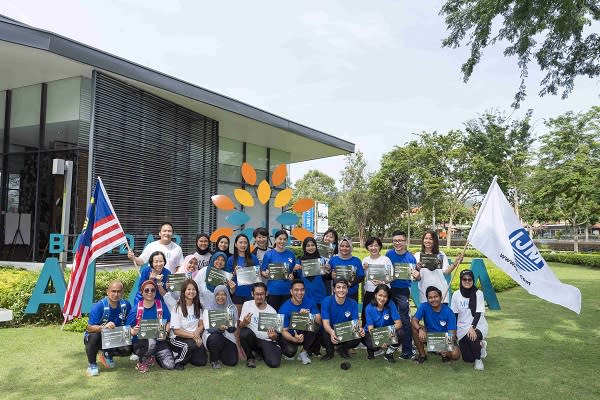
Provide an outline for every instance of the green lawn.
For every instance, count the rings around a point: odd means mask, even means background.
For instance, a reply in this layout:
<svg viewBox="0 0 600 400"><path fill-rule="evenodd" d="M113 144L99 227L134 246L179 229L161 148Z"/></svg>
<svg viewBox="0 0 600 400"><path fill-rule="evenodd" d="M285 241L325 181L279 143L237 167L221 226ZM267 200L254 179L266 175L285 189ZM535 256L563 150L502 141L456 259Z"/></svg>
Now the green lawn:
<svg viewBox="0 0 600 400"><path fill-rule="evenodd" d="M315 358L312 365L302 366L299 361L283 361L280 369L268 369L262 362L253 370L241 365L216 371L206 368L187 367L184 372L164 371L155 366L149 373L143 375L135 371L133 362L119 358L117 369L108 371L101 369L100 377L90 378L85 376L86 363L81 334L62 332L56 326L37 328L0 329L0 392L3 399L72 399L94 398L147 399L244 398L277 399L297 398L310 399L378 399L383 398L406 399L598 399L600 395L600 297L599 293L600 271L589 268L560 264L551 264L561 281L580 287L583 295L583 310L579 316L561 307L536 298L517 287L498 294L502 310L488 312L490 326L489 349L484 372L474 371L471 365L459 361L446 366L433 356L421 367L405 360L389 366L381 357L368 361L363 350L353 357L351 370L344 371L339 368L340 357L324 363Z"/></svg>

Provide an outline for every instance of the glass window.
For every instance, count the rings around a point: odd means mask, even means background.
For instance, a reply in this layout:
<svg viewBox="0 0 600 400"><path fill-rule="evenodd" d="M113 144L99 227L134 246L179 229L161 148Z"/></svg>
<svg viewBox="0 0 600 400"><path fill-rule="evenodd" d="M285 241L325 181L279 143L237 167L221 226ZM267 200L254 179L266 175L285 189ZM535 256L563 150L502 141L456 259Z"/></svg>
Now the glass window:
<svg viewBox="0 0 600 400"><path fill-rule="evenodd" d="M0 95L0 153L4 153L4 130L5 118L6 96L6 92L1 90Z"/></svg>
<svg viewBox="0 0 600 400"><path fill-rule="evenodd" d="M267 170L267 148L248 143L246 146L246 158L247 162L251 164L256 170L260 170L265 171Z"/></svg>
<svg viewBox="0 0 600 400"><path fill-rule="evenodd" d="M10 135L9 152L33 151L39 149L39 128L41 104L41 84L19 88L12 91L11 102Z"/></svg>
<svg viewBox="0 0 600 400"><path fill-rule="evenodd" d="M48 83L47 90L46 123L44 139L44 148L55 150L60 149L76 147L78 139L80 112L81 78L75 78L65 79Z"/></svg>
<svg viewBox="0 0 600 400"><path fill-rule="evenodd" d="M282 212L282 208L275 208L273 205L273 199L269 203L269 225L268 229L270 234L273 234L274 231L282 228L282 226L276 219ZM273 190L271 197L274 199L280 191L278 190Z"/></svg>
<svg viewBox="0 0 600 400"><path fill-rule="evenodd" d="M218 179L224 181L241 182L241 173L240 168L243 161L243 143L228 138L220 137L219 140L219 156Z"/></svg>
<svg viewBox="0 0 600 400"><path fill-rule="evenodd" d="M279 165L283 163L286 164L288 171L286 181L277 187L281 188L288 187L287 182L289 179L289 173L290 153L275 149L270 149L270 173Z"/></svg>

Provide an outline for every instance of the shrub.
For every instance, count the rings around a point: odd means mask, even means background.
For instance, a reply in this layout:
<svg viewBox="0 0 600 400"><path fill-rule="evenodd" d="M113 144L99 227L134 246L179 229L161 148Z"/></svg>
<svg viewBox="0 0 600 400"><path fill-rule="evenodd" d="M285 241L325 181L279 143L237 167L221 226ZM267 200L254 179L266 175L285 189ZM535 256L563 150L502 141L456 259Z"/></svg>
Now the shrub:
<svg viewBox="0 0 600 400"><path fill-rule="evenodd" d="M548 262L555 262L582 265L596 268L600 268L600 254L581 254L577 253L555 252L551 252L549 253L544 253L543 255L544 259Z"/></svg>

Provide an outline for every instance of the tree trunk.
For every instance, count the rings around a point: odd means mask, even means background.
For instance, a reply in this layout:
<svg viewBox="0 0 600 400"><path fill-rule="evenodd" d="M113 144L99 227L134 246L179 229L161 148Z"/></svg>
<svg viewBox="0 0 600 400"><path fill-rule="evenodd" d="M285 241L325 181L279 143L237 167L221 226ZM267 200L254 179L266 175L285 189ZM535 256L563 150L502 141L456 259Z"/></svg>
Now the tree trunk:
<svg viewBox="0 0 600 400"><path fill-rule="evenodd" d="M514 210L518 218L521 222L522 225L522 221L520 217L519 202L519 196L518 191L515 187L513 194Z"/></svg>
<svg viewBox="0 0 600 400"><path fill-rule="evenodd" d="M449 222L447 228L446 247L449 249L451 246L451 240L453 224L453 217L454 217L453 213L450 213L449 218Z"/></svg>
<svg viewBox="0 0 600 400"><path fill-rule="evenodd" d="M577 253L579 252L578 241L578 228L576 219L573 219L572 224L573 231L574 235L574 244L573 242L574 248L574 252Z"/></svg>
<svg viewBox="0 0 600 400"><path fill-rule="evenodd" d="M585 223L585 240L586 242L589 241L589 218Z"/></svg>

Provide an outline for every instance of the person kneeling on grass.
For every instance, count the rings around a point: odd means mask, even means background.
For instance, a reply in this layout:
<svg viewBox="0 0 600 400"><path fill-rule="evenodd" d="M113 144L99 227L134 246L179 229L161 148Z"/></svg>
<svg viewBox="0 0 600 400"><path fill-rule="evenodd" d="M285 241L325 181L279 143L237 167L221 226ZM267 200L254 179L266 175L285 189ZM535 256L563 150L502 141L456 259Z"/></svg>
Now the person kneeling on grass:
<svg viewBox="0 0 600 400"><path fill-rule="evenodd" d="M415 361L419 364L424 363L427 359L424 345L427 341L427 333L447 333L452 337L450 342L454 345L452 351L441 351L442 362L446 362L460 359L460 351L456 343L456 318L452 311L446 304L442 304L442 292L436 286L429 286L426 291L427 302L420 304L411 322L413 338L419 354ZM424 320L424 327L420 324L420 320Z"/></svg>
<svg viewBox="0 0 600 400"><path fill-rule="evenodd" d="M127 317L127 325L131 326L131 331L133 346L133 352L140 358L135 368L140 372L145 373L156 361L163 369L174 369L175 363L173 354L166 339L170 329L169 323L171 316L168 307L162 301L155 298L157 290L157 285L151 280L146 280L141 284L140 289L142 293L143 299L137 303ZM142 320L159 320L159 325L157 331L158 336L144 338L140 332L140 325Z"/></svg>
<svg viewBox="0 0 600 400"><path fill-rule="evenodd" d="M98 302L94 304L89 315L88 325L84 335L84 342L88 361L87 376L97 376L99 372L97 364L97 356L102 364L107 368L114 368L115 364L112 356L129 356L133 350L131 345L108 349L101 351L102 346L101 333L103 329L107 329L112 330L125 324L127 316L132 308L129 302L123 299L123 284L119 281L114 281L109 284L106 292L107 296Z"/></svg>
<svg viewBox="0 0 600 400"><path fill-rule="evenodd" d="M338 346L337 350L342 358L350 359L349 349L357 347L365 335L365 331L358 326L358 305L355 300L347 296L349 284L347 280L343 278L336 278L334 282L334 295L326 297L323 301L321 313L323 322L322 337L323 344L326 350L326 354L321 359L321 361L328 361L334 357L334 345ZM342 342L335 332L335 325L355 320L358 328L358 338L353 339Z"/></svg>
<svg viewBox="0 0 600 400"><path fill-rule="evenodd" d="M385 284L378 284L374 291L374 296L370 304L367 305L365 310L367 331L365 341L367 347L368 359L373 359L375 352L382 348L374 344L371 332L374 329L393 325L397 343L386 346L385 351L385 359L391 363L395 363L394 354L402 342L404 332L399 314L395 304L391 301L391 289Z"/></svg>
<svg viewBox="0 0 600 400"><path fill-rule="evenodd" d="M487 337L488 329L488 325L484 315L485 311L484 297L482 291L478 290L474 282L474 273L470 270L462 270L460 276L460 291L452 295L451 308L455 314L457 321L457 331L460 349L462 356L464 362L474 362L474 369L483 371L484 367L482 360L487 354L486 348L487 344L484 338Z"/></svg>
<svg viewBox="0 0 600 400"><path fill-rule="evenodd" d="M291 285L291 298L284 303L279 310L279 313L284 315L284 321L282 335L280 343L284 355L289 358L293 358L297 351L298 345L302 345L302 350L298 356L304 365L312 363L308 354L318 337L319 326L320 322L320 313L314 301L310 298L305 297L305 287L304 282L300 279L295 279ZM292 312L305 315L313 314L314 318L314 325L312 330L295 329L291 326Z"/></svg>

